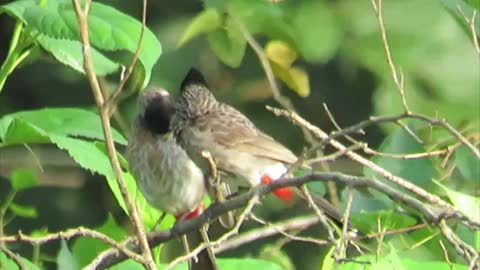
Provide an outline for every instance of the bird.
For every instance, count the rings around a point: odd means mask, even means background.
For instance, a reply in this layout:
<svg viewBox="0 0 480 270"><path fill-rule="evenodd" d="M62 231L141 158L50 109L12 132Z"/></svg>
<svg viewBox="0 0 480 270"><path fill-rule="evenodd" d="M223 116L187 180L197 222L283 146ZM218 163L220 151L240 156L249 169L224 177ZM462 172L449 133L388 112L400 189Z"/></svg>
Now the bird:
<svg viewBox="0 0 480 270"><path fill-rule="evenodd" d="M234 186L251 188L263 184L268 184L278 179L288 171L287 165L296 163L298 159L294 153L271 137L260 130L244 115L233 107L217 100L212 93L202 73L192 67L183 80L180 87L180 96L175 104L176 111L171 122L171 129L178 142L186 151L192 160L203 170L208 170L208 162L201 153L204 151L208 151L225 181ZM317 205L323 209L326 214L341 224L342 216L335 207L321 197L316 200ZM287 204L291 203L294 193L290 187L273 190L274 195Z"/></svg>
<svg viewBox="0 0 480 270"><path fill-rule="evenodd" d="M126 152L126 156L131 171L136 180L138 187L149 204L165 213L173 214L178 221L192 219L199 215L204 210L203 200L206 195L206 184L203 171L192 161L184 150L176 142L170 129L170 122L175 113L174 102L166 90L159 88L151 88L144 91L138 99L139 114L134 122L132 136L129 141ZM208 249L200 253L196 262L190 262L190 269L217 269L213 251ZM187 239L192 238L199 242L198 232L193 232L197 234L187 235Z"/></svg>

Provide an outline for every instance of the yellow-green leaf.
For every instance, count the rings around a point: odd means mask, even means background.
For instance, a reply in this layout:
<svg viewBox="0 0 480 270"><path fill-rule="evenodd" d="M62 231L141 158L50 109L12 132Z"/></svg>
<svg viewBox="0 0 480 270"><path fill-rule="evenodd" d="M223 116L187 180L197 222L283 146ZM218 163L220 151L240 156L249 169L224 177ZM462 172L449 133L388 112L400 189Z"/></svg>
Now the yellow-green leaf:
<svg viewBox="0 0 480 270"><path fill-rule="evenodd" d="M283 82L290 88L296 92L299 96L303 97L307 97L310 93L310 86L308 73L304 69L296 67L285 68L276 63L277 62L270 61L272 68L274 74Z"/></svg>
<svg viewBox="0 0 480 270"><path fill-rule="evenodd" d="M265 53L268 59L272 61L285 68L289 68L297 58L297 52L293 49L286 43L282 41L276 40L268 42L265 48Z"/></svg>

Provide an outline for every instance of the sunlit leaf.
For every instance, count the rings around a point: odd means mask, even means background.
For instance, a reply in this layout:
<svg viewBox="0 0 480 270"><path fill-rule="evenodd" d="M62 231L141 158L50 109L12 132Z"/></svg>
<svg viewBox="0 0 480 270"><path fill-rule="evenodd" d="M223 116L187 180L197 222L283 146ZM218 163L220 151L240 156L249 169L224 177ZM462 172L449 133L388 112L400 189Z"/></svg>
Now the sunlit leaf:
<svg viewBox="0 0 480 270"><path fill-rule="evenodd" d="M1 6L0 12L7 12L21 20L31 31L34 39L43 35L52 39L75 41L79 40L78 24L72 2L67 0L49 0L41 8L35 0L20 0ZM126 51L133 55L137 48L142 27L139 21L109 6L96 2L92 2L89 12L88 21L90 42L95 49L107 51ZM138 58L145 70L145 80L142 85L146 85L150 78L151 70L161 54L161 46L155 36L149 29L145 29ZM103 74L114 71L113 63L108 63L106 55L99 58L100 53L93 53L94 70ZM71 50L63 50L62 61L72 64L78 70L82 59L76 48ZM45 45L46 50L57 50L59 45L78 47L78 45L67 44L67 41L61 44L52 40L48 44L46 39L39 43ZM57 51L57 57L61 53Z"/></svg>
<svg viewBox="0 0 480 270"><path fill-rule="evenodd" d="M9 206L9 210L16 216L26 218L36 218L38 217L38 213L36 209L37 208L25 206L14 203L11 203Z"/></svg>
<svg viewBox="0 0 480 270"><path fill-rule="evenodd" d="M265 53L268 59L274 62L280 66L284 68L289 68L297 58L297 52L293 49L286 43L282 41L276 40L268 42L265 48Z"/></svg>
<svg viewBox="0 0 480 270"><path fill-rule="evenodd" d="M303 97L307 97L310 93L310 88L309 75L304 69L296 67L283 68L283 67L274 62L270 62L271 64L272 70L276 77L277 77L300 96Z"/></svg>
<svg viewBox="0 0 480 270"><path fill-rule="evenodd" d="M463 193L458 192L449 188L437 181L433 181L438 185L445 191L452 202L462 213L469 217L477 222L480 222L480 199Z"/></svg>

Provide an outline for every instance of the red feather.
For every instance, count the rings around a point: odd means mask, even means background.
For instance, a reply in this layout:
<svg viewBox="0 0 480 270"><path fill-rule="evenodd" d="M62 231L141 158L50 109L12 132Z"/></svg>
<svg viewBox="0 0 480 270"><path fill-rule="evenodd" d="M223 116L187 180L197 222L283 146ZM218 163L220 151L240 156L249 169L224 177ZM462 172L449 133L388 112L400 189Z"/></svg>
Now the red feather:
<svg viewBox="0 0 480 270"><path fill-rule="evenodd" d="M274 190L273 189L273 194L278 198L284 202L286 204L291 204L294 196L294 194L291 188L289 187L281 187L283 188L278 188ZM273 182L273 179L268 175L263 175L261 178L262 184L267 185Z"/></svg>

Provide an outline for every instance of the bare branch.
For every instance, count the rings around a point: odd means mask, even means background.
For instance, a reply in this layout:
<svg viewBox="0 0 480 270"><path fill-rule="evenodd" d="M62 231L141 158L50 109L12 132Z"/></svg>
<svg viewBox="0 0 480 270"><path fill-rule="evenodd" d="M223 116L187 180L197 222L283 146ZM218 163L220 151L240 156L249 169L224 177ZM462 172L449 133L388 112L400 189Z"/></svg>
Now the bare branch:
<svg viewBox="0 0 480 270"><path fill-rule="evenodd" d="M143 263L147 269L152 270L156 269L150 249L148 245L144 230L143 225L135 205L129 194L118 159L114 143L112 137L112 133L110 121L110 116L100 86L99 82L95 74L94 67L92 59L88 28L88 13L91 1L86 1L83 10L79 0L72 0L79 27L84 59L84 68L88 78L95 101L100 112L101 121L108 153L113 170L115 176L119 185L121 193L124 199L140 245L144 260L140 262Z"/></svg>

